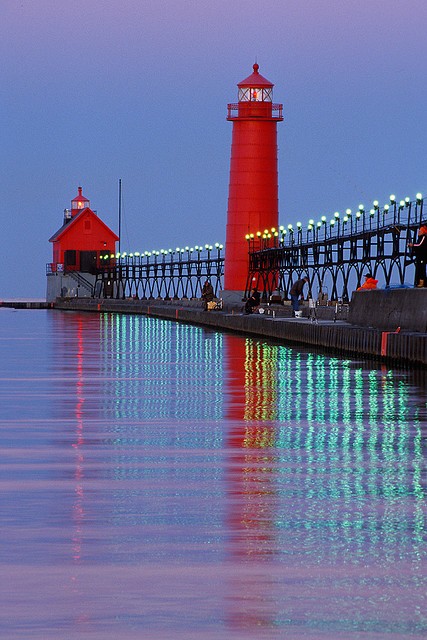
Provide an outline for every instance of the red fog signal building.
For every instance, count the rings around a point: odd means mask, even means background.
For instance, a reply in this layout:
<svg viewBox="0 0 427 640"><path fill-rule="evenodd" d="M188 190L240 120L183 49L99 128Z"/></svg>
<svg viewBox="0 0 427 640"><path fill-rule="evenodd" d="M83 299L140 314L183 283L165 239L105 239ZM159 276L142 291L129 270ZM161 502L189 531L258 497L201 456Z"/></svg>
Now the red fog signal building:
<svg viewBox="0 0 427 640"><path fill-rule="evenodd" d="M82 194L82 187L78 187L78 194L71 202L71 209L65 209L64 214L63 224L49 240L53 245L53 256L52 261L48 267L48 276L56 276L56 281L48 277L48 292L47 299L51 300L65 293L71 295L88 295L91 291L97 269L115 259L116 243L120 238L98 217L96 212L90 208L90 201Z"/></svg>

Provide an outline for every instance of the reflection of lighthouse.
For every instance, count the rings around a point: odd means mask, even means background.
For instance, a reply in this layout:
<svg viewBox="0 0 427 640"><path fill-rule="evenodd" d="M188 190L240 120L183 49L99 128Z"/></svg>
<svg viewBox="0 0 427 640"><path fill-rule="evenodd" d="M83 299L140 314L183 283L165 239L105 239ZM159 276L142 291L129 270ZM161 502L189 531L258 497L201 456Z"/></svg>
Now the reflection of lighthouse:
<svg viewBox="0 0 427 640"><path fill-rule="evenodd" d="M275 421L277 417L277 361L270 353L267 358L260 343L234 335L224 335L224 355L227 371L226 381L228 430L226 448L229 458L225 476L229 498L226 519L229 532L229 552L235 571L229 573L228 590L224 616L230 631L240 633L239 637L259 637L260 630L274 627L278 612L275 607L275 588L274 579L269 577L273 566L269 564L276 557L278 533L275 523L279 516L278 503L276 434Z"/></svg>
<svg viewBox="0 0 427 640"><path fill-rule="evenodd" d="M283 120L282 105L272 103L274 85L260 74L258 64L253 64L253 73L239 84L238 103L228 105L228 120L233 122L226 238L225 265L225 290L244 293L248 271L248 249L245 237L247 233L254 233L278 226L278 183L277 160L277 122Z"/></svg>

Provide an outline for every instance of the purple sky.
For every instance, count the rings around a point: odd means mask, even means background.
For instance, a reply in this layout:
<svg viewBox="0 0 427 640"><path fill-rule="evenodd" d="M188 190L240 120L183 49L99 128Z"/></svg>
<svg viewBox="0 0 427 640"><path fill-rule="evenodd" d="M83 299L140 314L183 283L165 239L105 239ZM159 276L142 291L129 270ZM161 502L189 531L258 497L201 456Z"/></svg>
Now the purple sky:
<svg viewBox="0 0 427 640"><path fill-rule="evenodd" d="M226 103L237 101L237 83L250 74L256 58L262 74L275 84L274 101L284 103L285 122L278 125L280 224L303 222L378 199L383 205L391 192L399 198L427 192L426 158L427 128L426 35L427 3L423 0L332 0L194 1L152 0L1 0L0 45L2 99L0 103L2 169L1 173L2 267L0 298L45 296L45 264L52 259L49 237L61 226L63 213L80 186L104 221L117 232L117 197L119 177L123 186L122 250L139 251L225 241L229 162L232 124L226 121Z"/></svg>

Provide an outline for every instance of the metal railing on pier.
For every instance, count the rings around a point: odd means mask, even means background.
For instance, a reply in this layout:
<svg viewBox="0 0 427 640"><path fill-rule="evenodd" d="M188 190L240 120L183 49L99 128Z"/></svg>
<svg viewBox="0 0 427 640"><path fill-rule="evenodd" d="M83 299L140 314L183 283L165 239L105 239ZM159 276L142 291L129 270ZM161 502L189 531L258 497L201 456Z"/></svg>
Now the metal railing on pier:
<svg viewBox="0 0 427 640"><path fill-rule="evenodd" d="M390 199L390 203L381 208L376 201L368 212L361 204L355 215L348 209L343 217L337 212L329 222L325 216L316 224L312 219L305 230L299 222L294 229L292 225L246 235L249 253L249 269L245 295L256 285L266 299L277 289L287 300L293 281L303 275L308 275L311 292L317 293L326 292L331 300L348 300L353 289L359 287L364 273L369 271L385 286L404 286L412 275L413 267L413 255L409 244L416 241L418 229L427 219L423 211L423 199L419 193L414 201L407 198L398 203L393 195Z"/></svg>
<svg viewBox="0 0 427 640"><path fill-rule="evenodd" d="M114 264L106 266L98 270L94 289L95 297L114 298L165 299L200 298L205 281L209 280L213 287L215 296L218 296L221 289L224 269L224 258L222 254L223 246L218 244L214 246L181 249L176 251L150 252L143 254L119 254Z"/></svg>

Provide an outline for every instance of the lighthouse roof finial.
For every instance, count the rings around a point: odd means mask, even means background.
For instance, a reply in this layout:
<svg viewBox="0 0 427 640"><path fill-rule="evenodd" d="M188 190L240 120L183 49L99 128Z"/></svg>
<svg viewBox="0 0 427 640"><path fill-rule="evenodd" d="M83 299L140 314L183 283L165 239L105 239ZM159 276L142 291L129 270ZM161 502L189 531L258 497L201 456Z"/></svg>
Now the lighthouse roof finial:
<svg viewBox="0 0 427 640"><path fill-rule="evenodd" d="M260 88L267 87L271 87L275 86L268 80L259 73L259 66L256 61L253 65L253 73L249 76L236 85L240 88L241 87L256 87Z"/></svg>

